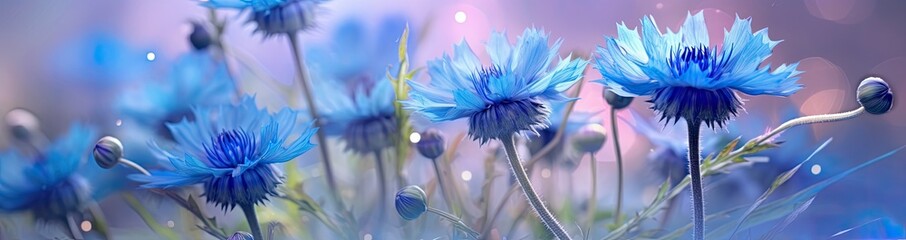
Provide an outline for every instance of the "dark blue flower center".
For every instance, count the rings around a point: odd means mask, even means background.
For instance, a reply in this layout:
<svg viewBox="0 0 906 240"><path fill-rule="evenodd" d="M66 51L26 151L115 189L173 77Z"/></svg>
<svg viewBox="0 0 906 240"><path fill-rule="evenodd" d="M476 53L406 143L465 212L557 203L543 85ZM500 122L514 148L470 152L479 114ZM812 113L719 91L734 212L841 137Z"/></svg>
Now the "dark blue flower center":
<svg viewBox="0 0 906 240"><path fill-rule="evenodd" d="M395 145L399 140L399 134L396 117L391 115L373 117L353 122L347 126L343 136L347 149L360 153L371 153Z"/></svg>
<svg viewBox="0 0 906 240"><path fill-rule="evenodd" d="M549 125L548 117L551 112L548 106L540 100L533 98L516 101L504 100L498 103L488 105L487 108L472 115L469 119L469 134L472 138L484 143L491 139L497 139L503 137L507 137L525 131L529 131L537 133L537 130L545 128Z"/></svg>
<svg viewBox="0 0 906 240"><path fill-rule="evenodd" d="M724 72L724 68L727 64L727 60L730 58L728 53L721 57L716 48L712 48L702 45L697 46L686 46L673 50L667 60L667 63L671 70L674 77L680 77L692 67L696 67L701 71L705 73L708 78L713 79L719 78Z"/></svg>
<svg viewBox="0 0 906 240"><path fill-rule="evenodd" d="M40 198L36 199L34 206L35 216L41 219L50 220L55 220L64 219L69 213L81 211L81 207L89 196L89 189L87 184L84 179L78 176L73 176L51 186L46 186L44 192Z"/></svg>
<svg viewBox="0 0 906 240"><path fill-rule="evenodd" d="M242 130L222 131L218 136L212 138L212 142L211 146L205 145L205 149L208 160L214 167L221 168L233 168L240 164L246 163L252 161L256 156L256 143L254 137L250 134Z"/></svg>
<svg viewBox="0 0 906 240"><path fill-rule="evenodd" d="M660 114L661 120L676 121L680 118L690 121L702 122L712 128L714 124L721 126L739 111L742 105L741 99L729 88L724 88L712 90L692 87L667 87L656 90L649 102L653 103L652 108Z"/></svg>

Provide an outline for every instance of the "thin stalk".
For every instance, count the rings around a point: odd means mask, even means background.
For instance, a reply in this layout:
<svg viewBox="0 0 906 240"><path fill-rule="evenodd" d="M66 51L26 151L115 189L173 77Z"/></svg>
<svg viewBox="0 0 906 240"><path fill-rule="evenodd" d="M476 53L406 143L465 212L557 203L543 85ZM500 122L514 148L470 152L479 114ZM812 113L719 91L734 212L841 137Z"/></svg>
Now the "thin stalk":
<svg viewBox="0 0 906 240"><path fill-rule="evenodd" d="M703 194L700 169L699 135L701 122L687 119L688 133L689 161L689 169L691 180L691 189L693 201L693 222L694 228L693 235L693 239L700 240L704 239L704 213Z"/></svg>
<svg viewBox="0 0 906 240"><path fill-rule="evenodd" d="M76 240L83 240L84 238L77 224L73 215L74 214L67 214L65 218L66 218L67 225L69 229L71 236Z"/></svg>
<svg viewBox="0 0 906 240"><path fill-rule="evenodd" d="M213 8L208 8L208 14L209 22L213 25L215 29L214 36L214 40L216 44L220 51L220 57L226 72L228 76L233 83L234 91L237 100L241 100L243 93L241 87L240 79L236 78L231 67L227 58L227 54L224 42L223 41L223 31L225 23L218 20L216 10Z"/></svg>
<svg viewBox="0 0 906 240"><path fill-rule="evenodd" d="M474 239L478 239L479 233L467 225L459 218L451 214L438 209L431 207L427 207L427 211L435 214L439 216L448 220L457 226L458 229L464 230Z"/></svg>
<svg viewBox="0 0 906 240"><path fill-rule="evenodd" d="M611 126L611 131L613 135L613 144L616 158L617 170L617 197L615 209L614 214L615 224L618 225L621 223L621 213L623 194L623 168L621 152L619 142L619 137L617 124L616 117L616 108L611 108L610 114Z"/></svg>
<svg viewBox="0 0 906 240"><path fill-rule="evenodd" d="M246 218L252 232L254 239L264 239L262 232L260 228L254 207L254 205L250 204L239 204Z"/></svg>
<svg viewBox="0 0 906 240"><path fill-rule="evenodd" d="M595 222L594 218L596 213L597 197L597 163L595 153L590 153L589 156L590 156L591 184L591 194L589 200L589 206L587 210L587 214L589 234L589 236L592 228Z"/></svg>
<svg viewBox="0 0 906 240"><path fill-rule="evenodd" d="M134 169L147 176L151 176L150 172L144 168L140 165L132 161L125 158L121 158L120 157L119 162L120 163Z"/></svg>
<svg viewBox="0 0 906 240"><path fill-rule="evenodd" d="M299 76L299 84L304 94L308 107L309 113L315 123L315 127L321 127L320 117L318 113L311 89L309 79L309 75L301 52L296 34L288 34L289 41L293 52L296 70ZM342 199L338 193L338 187L336 183L331 164L329 151L325 134L325 131L318 131L316 133L321 155L327 182L331 193L339 208L345 209L345 205L342 203Z"/></svg>
<svg viewBox="0 0 906 240"><path fill-rule="evenodd" d="M384 164L382 155L380 151L375 151L374 153L376 165L376 171L378 176L379 192L378 196L379 200L378 215L378 224L383 225L382 223L384 219L385 211L384 209L388 207L386 194L388 194L385 172Z"/></svg>
<svg viewBox="0 0 906 240"><path fill-rule="evenodd" d="M532 185L516 151L514 140L514 135L509 136L500 138L500 139L508 157L510 166L529 203L531 206L539 216L542 222L553 235L562 240L571 240L570 236L558 222L551 212L546 208Z"/></svg>
<svg viewBox="0 0 906 240"><path fill-rule="evenodd" d="M439 188L440 188L441 192L441 194L448 207L452 212L454 208L453 206L453 202L450 197L449 192L447 192L444 181L445 175L443 175L441 171L437 162L440 159L434 158L436 159L432 159L432 161L436 176Z"/></svg>
<svg viewBox="0 0 906 240"><path fill-rule="evenodd" d="M806 116L801 117L790 120L784 123L778 127L762 137L757 138L755 144L757 145L769 139L775 135L789 128L800 125L804 124L808 124L828 122L843 120L855 117L863 113L864 113L864 107L860 107L857 109L846 112L831 114L826 114Z"/></svg>

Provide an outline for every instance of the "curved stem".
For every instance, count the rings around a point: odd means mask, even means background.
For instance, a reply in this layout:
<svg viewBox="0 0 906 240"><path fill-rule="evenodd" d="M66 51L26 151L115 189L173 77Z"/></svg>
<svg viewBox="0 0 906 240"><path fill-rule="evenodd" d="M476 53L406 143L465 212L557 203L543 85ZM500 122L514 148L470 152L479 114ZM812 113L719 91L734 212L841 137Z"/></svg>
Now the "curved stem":
<svg viewBox="0 0 906 240"><path fill-rule="evenodd" d="M614 213L615 224L618 225L621 223L621 213L623 194L623 167L620 147L619 142L619 137L617 124L616 117L616 108L611 108L610 114L611 126L611 130L613 134L613 142L616 159L617 169L617 196L616 205Z"/></svg>
<svg viewBox="0 0 906 240"><path fill-rule="evenodd" d="M445 176L442 173L437 162L439 160L436 158L431 160L432 161L436 176L438 185L440 189L441 193L442 196L448 207L452 212L454 208L453 205L454 204L449 194L446 189L444 181Z"/></svg>
<svg viewBox="0 0 906 240"><path fill-rule="evenodd" d="M247 220L253 235L254 239L264 239L258 221L255 210L254 209L254 205L248 204L241 204L240 206Z"/></svg>
<svg viewBox="0 0 906 240"><path fill-rule="evenodd" d="M214 26L215 30L214 36L214 40L219 50L220 55L220 59L223 63L223 65L228 76L232 82L234 86L234 91L237 100L241 100L243 93L241 89L240 79L236 78L228 61L227 56L225 45L223 41L223 31L225 22L222 22L217 19L216 9L212 8L208 8L208 18L210 23Z"/></svg>
<svg viewBox="0 0 906 240"><path fill-rule="evenodd" d="M455 224L459 229L464 230L474 239L478 239L479 233L467 225L459 218L451 214L438 209L432 207L428 207L426 211L433 213L446 219Z"/></svg>
<svg viewBox="0 0 906 240"><path fill-rule="evenodd" d="M553 235L562 240L567 240L571 239L569 235L557 221L551 212L546 208L533 187L515 149L514 136L510 136L500 138L501 142L505 149L508 157L511 168L528 201L531 206L539 216L542 222Z"/></svg>
<svg viewBox="0 0 906 240"><path fill-rule="evenodd" d="M299 45L296 34L288 34L289 41L293 52L294 61L298 64L295 64L296 70L299 76L299 84L301 87L308 106L309 114L315 122L316 127L321 127L320 117L317 110L317 105L314 101L313 95L309 81L309 74L305 65ZM337 191L339 189L337 185L333 174L329 151L326 138L324 131L317 131L316 134L324 168L326 179L331 193L339 208L344 209L345 207L342 202L342 200Z"/></svg>
<svg viewBox="0 0 906 240"><path fill-rule="evenodd" d="M388 193L386 181L385 170L383 162L383 158L380 151L374 151L376 166L376 170L378 178L379 190L379 198L378 215L378 224L383 225L384 216L385 212L384 210L387 206L387 199L384 195Z"/></svg>
<svg viewBox="0 0 906 240"><path fill-rule="evenodd" d="M704 213L703 194L700 169L699 144L699 135L701 122L687 119L688 133L688 138L689 170L691 178L691 189L693 201L693 227L694 225L693 239L700 240L704 239Z"/></svg>
<svg viewBox="0 0 906 240"><path fill-rule="evenodd" d="M595 222L595 218L597 201L597 163L596 158L594 153L590 153L589 156L590 156L591 184L591 192L589 200L589 206L587 210L588 228L589 234Z"/></svg>
<svg viewBox="0 0 906 240"><path fill-rule="evenodd" d="M119 161L120 163L136 170L147 176L151 176L150 172L138 164L125 158L120 158Z"/></svg>
<svg viewBox="0 0 906 240"><path fill-rule="evenodd" d="M828 122L843 120L852 118L864 113L864 107L860 107L857 109L846 112L831 114L823 114L819 115L805 116L793 119L786 122L762 137L757 138L756 145L761 143L767 140L785 130L798 125Z"/></svg>

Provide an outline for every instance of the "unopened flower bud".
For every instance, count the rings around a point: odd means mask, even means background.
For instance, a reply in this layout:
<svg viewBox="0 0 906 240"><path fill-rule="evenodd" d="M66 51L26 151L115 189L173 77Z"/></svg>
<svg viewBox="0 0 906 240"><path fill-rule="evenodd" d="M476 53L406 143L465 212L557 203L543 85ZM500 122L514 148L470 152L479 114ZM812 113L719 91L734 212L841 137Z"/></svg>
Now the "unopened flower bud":
<svg viewBox="0 0 906 240"><path fill-rule="evenodd" d="M254 240L254 239L253 235L247 232L239 231L237 231L226 240Z"/></svg>
<svg viewBox="0 0 906 240"><path fill-rule="evenodd" d="M40 123L36 115L29 111L21 108L18 108L11 110L5 115L4 119L6 124L13 136L17 139L22 140L26 140L30 138L32 133L40 129Z"/></svg>
<svg viewBox="0 0 906 240"><path fill-rule="evenodd" d="M606 102L611 106L616 109L621 109L625 108L630 105L634 98L632 97L627 97L621 96L608 89L604 89L603 96Z"/></svg>
<svg viewBox="0 0 906 240"><path fill-rule="evenodd" d="M399 190L396 195L395 202L395 206L397 211L402 218L406 220L413 220L419 218L423 213L427 211L427 197L425 192L419 187L414 185L410 185Z"/></svg>
<svg viewBox="0 0 906 240"><path fill-rule="evenodd" d="M584 125L572 138L574 148L580 152L585 153L595 153L601 149L603 145L606 140L606 133L605 129L602 125L595 123Z"/></svg>
<svg viewBox="0 0 906 240"><path fill-rule="evenodd" d="M117 165L123 156L123 146L121 142L117 138L110 136L106 136L97 141L95 146L93 152L94 159L99 166L105 169L110 169Z"/></svg>
<svg viewBox="0 0 906 240"><path fill-rule="evenodd" d="M194 49L199 50L203 50L210 46L212 42L212 37L209 31L203 25L199 23L194 22L192 23L193 29L192 33L189 36L189 40Z"/></svg>
<svg viewBox="0 0 906 240"><path fill-rule="evenodd" d="M421 138L417 144L416 142L416 147L419 153L425 157L431 159L435 159L439 157L444 153L445 149L445 141L444 137L440 131L432 128L425 131L420 134Z"/></svg>
<svg viewBox="0 0 906 240"><path fill-rule="evenodd" d="M869 77L862 81L858 87L857 94L858 102L864 107L866 112L873 114L883 114L887 112L892 108L893 98L892 92L888 84L883 79L876 77Z"/></svg>

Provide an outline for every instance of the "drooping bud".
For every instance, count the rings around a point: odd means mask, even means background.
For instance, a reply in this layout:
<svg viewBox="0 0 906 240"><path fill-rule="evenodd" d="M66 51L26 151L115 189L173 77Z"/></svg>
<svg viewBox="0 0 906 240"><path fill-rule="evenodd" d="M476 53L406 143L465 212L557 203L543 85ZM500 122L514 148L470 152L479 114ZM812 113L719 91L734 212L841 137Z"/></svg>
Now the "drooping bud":
<svg viewBox="0 0 906 240"><path fill-rule="evenodd" d="M621 109L625 108L630 105L634 98L632 97L627 97L621 96L606 88L603 92L603 96L606 102L611 106L616 109Z"/></svg>
<svg viewBox="0 0 906 240"><path fill-rule="evenodd" d="M421 139L416 143L416 147L419 153L425 157L431 159L435 159L439 157L444 153L445 149L445 140L443 134L439 130L431 128L421 133Z"/></svg>
<svg viewBox="0 0 906 240"><path fill-rule="evenodd" d="M419 218L423 213L427 211L427 197L425 192L419 187L415 185L410 185L399 190L396 195L395 202L395 206L397 211L402 218L406 220L413 220Z"/></svg>
<svg viewBox="0 0 906 240"><path fill-rule="evenodd" d="M94 159L97 164L104 169L108 169L112 168L118 164L120 160L123 156L123 146L121 142L117 138L110 136L106 136L97 141L95 146L93 152Z"/></svg>
<svg viewBox="0 0 906 240"><path fill-rule="evenodd" d="M888 84L883 79L876 77L870 77L863 80L858 87L857 94L858 102L864 107L866 112L873 114L883 114L887 112L892 108L893 100L893 94Z"/></svg>
<svg viewBox="0 0 906 240"><path fill-rule="evenodd" d="M189 40L194 49L199 50L203 50L210 46L212 42L212 37L209 31L204 27L206 26L196 22L192 22L193 31L189 36Z"/></svg>
<svg viewBox="0 0 906 240"><path fill-rule="evenodd" d="M26 141L30 138L32 134L40 129L40 122L36 115L25 109L18 108L10 110L5 116L4 119L9 130L16 139Z"/></svg>
<svg viewBox="0 0 906 240"><path fill-rule="evenodd" d="M247 232L239 231L237 231L226 240L254 240L254 239L253 235Z"/></svg>
<svg viewBox="0 0 906 240"><path fill-rule="evenodd" d="M592 124L587 124L580 129L572 138L573 145L575 149L582 153L595 153L601 149L606 140L606 133L605 129L602 125L595 123L590 123Z"/></svg>

